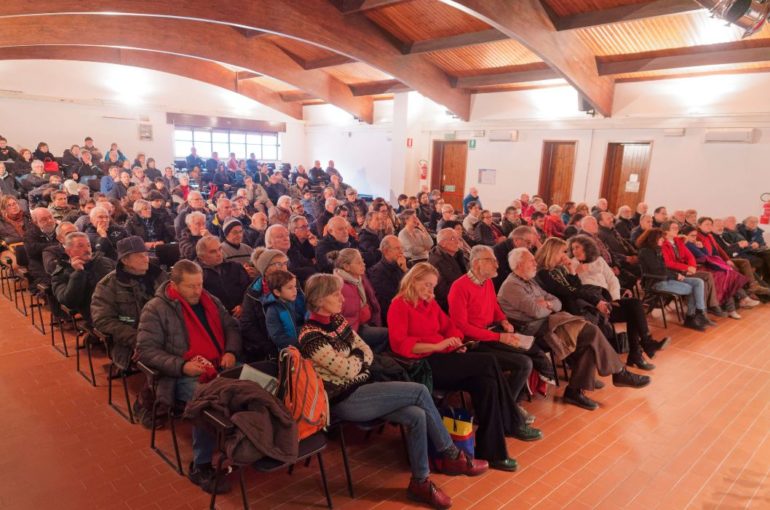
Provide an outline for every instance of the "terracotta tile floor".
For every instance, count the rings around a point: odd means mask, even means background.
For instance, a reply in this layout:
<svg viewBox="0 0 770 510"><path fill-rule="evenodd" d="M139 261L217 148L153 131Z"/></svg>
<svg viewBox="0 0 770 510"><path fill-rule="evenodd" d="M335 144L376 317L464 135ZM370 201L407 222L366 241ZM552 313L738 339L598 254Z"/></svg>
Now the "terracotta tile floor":
<svg viewBox="0 0 770 510"><path fill-rule="evenodd" d="M705 335L670 325L674 343L657 357L652 385L642 390L608 387L594 394L602 409L592 413L561 404L553 395L527 405L546 437L536 444L509 440L509 452L519 460L522 469L514 474L491 472L479 478L433 477L454 498L454 508L566 509L655 509L770 508L770 327L770 305L746 312L742 321L723 319ZM98 388L91 388L74 370L75 359L62 357L5 298L0 297L0 500L0 509L206 509L209 497L174 472L148 448L149 432L138 425L131 426L107 406L102 354L96 356ZM333 441L325 457L335 508L397 509L410 506L403 490L409 478L398 433L393 428L367 442L351 430L349 445L358 498L352 501L347 495L338 444ZM253 508L289 508L324 507L316 463L307 468L299 465L293 474L247 475L248 495ZM220 509L241 508L238 490L219 499ZM183 428L180 434L184 464L190 460L189 432ZM169 447L167 431L160 434L161 444Z"/></svg>

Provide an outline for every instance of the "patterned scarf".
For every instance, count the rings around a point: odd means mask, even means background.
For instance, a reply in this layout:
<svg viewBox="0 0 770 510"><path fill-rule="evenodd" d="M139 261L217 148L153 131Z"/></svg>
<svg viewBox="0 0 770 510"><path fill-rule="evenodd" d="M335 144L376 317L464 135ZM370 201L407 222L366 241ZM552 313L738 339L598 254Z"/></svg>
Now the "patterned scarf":
<svg viewBox="0 0 770 510"><path fill-rule="evenodd" d="M354 278L351 274L344 270L339 268L335 268L334 273L342 278L344 282L352 284L356 286L361 302L362 307L366 306L367 300L362 278Z"/></svg>

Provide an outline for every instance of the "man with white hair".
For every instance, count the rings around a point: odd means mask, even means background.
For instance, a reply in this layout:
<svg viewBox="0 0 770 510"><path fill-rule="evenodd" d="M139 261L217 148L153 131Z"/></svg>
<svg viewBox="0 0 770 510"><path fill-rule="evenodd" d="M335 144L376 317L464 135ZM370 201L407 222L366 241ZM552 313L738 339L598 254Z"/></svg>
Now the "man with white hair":
<svg viewBox="0 0 770 510"><path fill-rule="evenodd" d="M37 207L39 208L32 209L30 213L32 224L28 226L23 239L23 243L29 260L29 265L28 270L31 277L31 287L35 288L38 283L45 283L49 281L49 276L44 267L42 256L43 252L47 247L56 245L57 243L55 232L56 226L56 222L50 211L45 208Z"/></svg>
<svg viewBox="0 0 770 510"><path fill-rule="evenodd" d="M202 213L208 219L209 212L202 194L198 191L189 191L185 204L179 207L178 214L174 224L176 235L180 236L186 225L185 220L187 215L195 211Z"/></svg>
<svg viewBox="0 0 770 510"><path fill-rule="evenodd" d="M180 258L194 261L196 257L195 249L198 242L202 237L211 235L206 229L206 216L202 213L197 211L193 211L185 217L186 226L179 237L179 242Z"/></svg>
<svg viewBox="0 0 770 510"><path fill-rule="evenodd" d="M448 297L452 284L463 275L467 273L468 269L461 247L461 236L452 228L445 228L437 232L436 245L430 251L428 262L438 270L439 276L437 284L434 290L435 300L446 313L449 309Z"/></svg>
<svg viewBox="0 0 770 510"><path fill-rule="evenodd" d="M449 315L454 323L463 333L466 340L480 341L475 351L486 352L494 355L503 372L508 372L507 382L510 392L507 399L513 409L533 368L532 360L523 352L529 348L521 345L519 336L515 334L513 325L507 320L498 303L492 281L497 274L497 261L491 248L483 244L472 247L470 258L470 270L455 281L451 286L448 297ZM514 437L526 441L542 439L541 431L529 427L525 420L528 414L521 408L518 412L513 411L506 418L511 420L508 428Z"/></svg>
<svg viewBox="0 0 770 510"><path fill-rule="evenodd" d="M349 231L350 225L346 219L338 216L335 216L328 221L328 234L320 239L316 248L316 261L320 272L332 273L333 267L332 262L328 260L327 254L333 251L339 251L345 248L357 248L357 242L349 236Z"/></svg>
<svg viewBox="0 0 770 510"><path fill-rule="evenodd" d="M493 251L498 262L498 276L492 279L496 290L498 290L507 276L510 274L510 268L508 264L508 254L515 248L525 248L531 250L536 247L537 235L531 227L523 225L513 230L505 241L494 246Z"/></svg>
<svg viewBox="0 0 770 510"><path fill-rule="evenodd" d="M639 388L650 384L650 377L629 372L597 326L581 318L562 311L560 300L542 289L535 280L537 264L533 255L525 248L515 248L509 255L508 261L512 272L506 279L498 293L498 300L504 315L514 322L519 332L534 336L546 344L558 360L562 360L568 356L572 371L562 400L587 410L594 410L599 407L598 403L587 397L583 392L601 388L604 384L596 385L596 371L602 376L612 375L613 385Z"/></svg>
<svg viewBox="0 0 770 510"><path fill-rule="evenodd" d="M286 227L291 216L291 197L287 195L282 195L276 199L275 206L269 208L268 219L270 225L280 224Z"/></svg>
<svg viewBox="0 0 770 510"><path fill-rule="evenodd" d="M315 249L318 243L318 239L312 233L307 219L303 216L294 214L290 217L288 230L290 242L289 249L285 252L289 260L288 270L297 276L301 286L309 277L318 272L315 260Z"/></svg>
<svg viewBox="0 0 770 510"><path fill-rule="evenodd" d="M629 240L632 230L637 226L634 222L634 214L630 206L626 205L622 205L618 210L615 222L615 229L622 238Z"/></svg>
<svg viewBox="0 0 770 510"><path fill-rule="evenodd" d="M325 199L324 203L323 210L320 214L316 216L316 222L314 227L315 233L319 238L323 236L326 225L335 215L335 211L339 203L337 199L332 196Z"/></svg>
<svg viewBox="0 0 770 510"><path fill-rule="evenodd" d="M379 262L367 270L367 274L381 308L382 325L387 326L387 314L390 304L398 292L400 283L408 268L403 249L397 235L385 235L380 244L380 250L383 256Z"/></svg>
<svg viewBox="0 0 770 510"><path fill-rule="evenodd" d="M466 215L470 212L470 206L471 202L475 202L478 205L479 209L483 209L479 195L478 191L476 187L469 187L469 193L463 200L463 210Z"/></svg>
<svg viewBox="0 0 770 510"><path fill-rule="evenodd" d="M234 262L225 262L221 247L221 243L217 237L209 235L200 239L196 245L196 251L197 261L203 270L203 285L205 290L219 299L224 307L237 319L241 314L241 305L246 290L252 281L241 264Z"/></svg>
<svg viewBox="0 0 770 510"><path fill-rule="evenodd" d="M95 253L99 253L115 261L117 260L117 243L122 239L128 237L127 231L122 227L112 222L109 212L103 206L95 206L89 214L90 224L85 228L85 232L91 240L92 248Z"/></svg>

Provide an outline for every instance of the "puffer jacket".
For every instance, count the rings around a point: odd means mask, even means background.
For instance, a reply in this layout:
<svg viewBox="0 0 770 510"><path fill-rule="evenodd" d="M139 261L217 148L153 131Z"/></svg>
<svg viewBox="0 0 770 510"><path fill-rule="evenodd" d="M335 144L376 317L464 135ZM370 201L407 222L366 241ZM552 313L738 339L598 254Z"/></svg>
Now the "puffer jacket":
<svg viewBox="0 0 770 510"><path fill-rule="evenodd" d="M87 323L91 324L90 301L98 282L109 273L115 269L115 262L97 253L84 267L83 271L77 271L70 265L69 258L61 260L52 274L51 279L52 290L58 302L80 313L85 319Z"/></svg>
<svg viewBox="0 0 770 510"><path fill-rule="evenodd" d="M101 332L112 337L113 345L111 356L114 363L121 369L128 369L135 347L138 323L143 306L153 297L159 286L168 280L168 275L157 266L151 264L144 279L152 288L152 292L147 293L147 287L138 279L131 277L124 272L120 262L115 271L111 272L100 281L95 288L91 302L91 314L94 327Z"/></svg>
<svg viewBox="0 0 770 510"><path fill-rule="evenodd" d="M162 404L173 405L176 379L183 376L184 355L189 349L188 334L183 316L182 305L177 301L170 299L166 293L169 281L159 287L155 295L144 307L141 313L137 335L137 359L148 366L160 372L157 390L157 397ZM225 338L225 351L239 357L241 349L241 337L237 323L215 296L211 296L218 310Z"/></svg>

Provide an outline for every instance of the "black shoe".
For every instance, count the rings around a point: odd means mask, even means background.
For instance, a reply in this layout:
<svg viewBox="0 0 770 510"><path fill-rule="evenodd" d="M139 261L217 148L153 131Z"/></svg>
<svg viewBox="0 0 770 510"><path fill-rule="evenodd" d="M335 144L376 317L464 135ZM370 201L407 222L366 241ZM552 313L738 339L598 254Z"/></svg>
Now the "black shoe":
<svg viewBox="0 0 770 510"><path fill-rule="evenodd" d="M623 368L622 371L612 375L613 385L617 387L627 387L640 388L648 385L651 381L650 377L648 376L636 374Z"/></svg>
<svg viewBox="0 0 770 510"><path fill-rule="evenodd" d="M596 379L594 382L594 389L601 389L605 387L605 384L600 380Z"/></svg>
<svg viewBox="0 0 770 510"><path fill-rule="evenodd" d="M658 341L655 340L650 337L648 340L642 341L642 348L645 354L650 358L654 358L657 351L662 350L670 343L672 337L668 336Z"/></svg>
<svg viewBox="0 0 770 510"><path fill-rule="evenodd" d="M542 432L538 429L537 429L525 424L512 433L510 436L511 437L527 442L539 440L543 438Z"/></svg>
<svg viewBox="0 0 770 510"><path fill-rule="evenodd" d="M595 410L599 407L598 403L589 398L580 390L574 390L568 386L565 390L563 397L563 401L581 408L591 411Z"/></svg>
<svg viewBox="0 0 770 510"><path fill-rule="evenodd" d="M655 369L655 365L650 363L646 361L641 353L635 355L629 354L627 360L627 366L633 366L646 371L650 371Z"/></svg>
<svg viewBox="0 0 770 510"><path fill-rule="evenodd" d="M215 476L215 470L210 463L206 464L197 465L190 463L188 471L188 477L191 482L200 487L207 493L212 493L214 488ZM224 494L230 491L230 484L223 474L220 474L216 489L216 494Z"/></svg>
<svg viewBox="0 0 770 510"><path fill-rule="evenodd" d="M727 314L721 307L717 305L718 306L709 307L707 312L718 317L723 318L727 316Z"/></svg>
<svg viewBox="0 0 770 510"><path fill-rule="evenodd" d="M698 310L695 315L696 319L697 320L704 326L716 326L716 322L710 320L707 316L702 310Z"/></svg>
<svg viewBox="0 0 770 510"><path fill-rule="evenodd" d="M702 332L706 331L706 327L701 322L697 320L695 316L686 316L683 326L692 329Z"/></svg>
<svg viewBox="0 0 770 510"><path fill-rule="evenodd" d="M489 468L492 469L511 472L516 471L518 467L517 460L510 458L503 459L505 460L491 461L489 463Z"/></svg>

